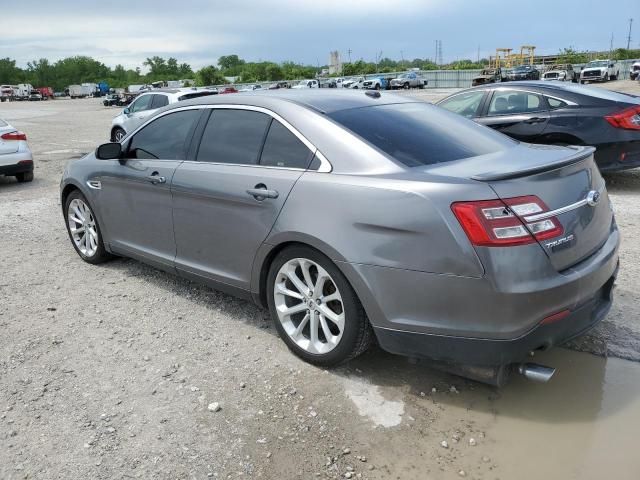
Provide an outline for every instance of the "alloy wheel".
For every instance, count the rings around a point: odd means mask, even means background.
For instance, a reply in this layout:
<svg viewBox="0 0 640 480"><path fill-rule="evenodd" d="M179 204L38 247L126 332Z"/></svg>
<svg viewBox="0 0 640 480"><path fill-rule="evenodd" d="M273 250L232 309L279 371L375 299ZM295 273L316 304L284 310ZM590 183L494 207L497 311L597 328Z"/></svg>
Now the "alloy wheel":
<svg viewBox="0 0 640 480"><path fill-rule="evenodd" d="M88 205L80 199L76 198L69 203L67 215L69 230L74 243L78 250L86 257L91 257L95 255L97 251L99 242L98 232L95 219Z"/></svg>
<svg viewBox="0 0 640 480"><path fill-rule="evenodd" d="M126 135L124 131L120 129L117 129L114 134L114 138L115 142L121 142L121 141L125 136Z"/></svg>
<svg viewBox="0 0 640 480"><path fill-rule="evenodd" d="M343 299L333 278L324 268L314 261L304 258L294 258L285 263L277 273L273 292L278 319L286 333L298 347L311 354L325 354L333 350L339 343L343 335L345 324L345 317Z"/></svg>

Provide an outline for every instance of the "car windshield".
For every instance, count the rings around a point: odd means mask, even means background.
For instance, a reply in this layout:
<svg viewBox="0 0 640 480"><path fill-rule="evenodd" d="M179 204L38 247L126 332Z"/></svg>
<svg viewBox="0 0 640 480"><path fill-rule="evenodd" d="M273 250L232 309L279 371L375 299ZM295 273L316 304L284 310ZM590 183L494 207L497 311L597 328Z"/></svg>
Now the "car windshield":
<svg viewBox="0 0 640 480"><path fill-rule="evenodd" d="M512 146L515 142L507 137L459 116L429 104L420 102L393 104L342 110L328 114L331 118L389 156L409 167L415 167L457 160L497 152Z"/></svg>
<svg viewBox="0 0 640 480"><path fill-rule="evenodd" d="M594 67L607 67L608 63L607 61L592 61L587 64L588 69L589 68Z"/></svg>
<svg viewBox="0 0 640 480"><path fill-rule="evenodd" d="M532 67L530 66L520 66L516 68L513 70L516 72L528 71L532 69Z"/></svg>

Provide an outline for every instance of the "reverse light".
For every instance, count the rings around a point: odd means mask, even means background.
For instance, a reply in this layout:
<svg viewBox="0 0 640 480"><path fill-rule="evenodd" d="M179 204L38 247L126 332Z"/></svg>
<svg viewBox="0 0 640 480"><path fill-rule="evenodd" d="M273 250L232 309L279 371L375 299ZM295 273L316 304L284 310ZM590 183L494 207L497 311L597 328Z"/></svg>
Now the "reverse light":
<svg viewBox="0 0 640 480"><path fill-rule="evenodd" d="M640 130L640 106L633 106L611 115L605 116L605 120L615 128L619 128L633 130Z"/></svg>
<svg viewBox="0 0 640 480"><path fill-rule="evenodd" d="M26 141L27 139L26 134L22 132L18 131L13 131L15 132L9 132L2 135L0 137L2 140L13 141L21 141L19 140Z"/></svg>
<svg viewBox="0 0 640 480"><path fill-rule="evenodd" d="M526 223L523 218L529 215L543 213L550 209L536 196L524 196L497 200L490 200L452 203L451 208L473 245L491 247L524 245L555 237L563 233L563 227L555 217L534 222Z"/></svg>

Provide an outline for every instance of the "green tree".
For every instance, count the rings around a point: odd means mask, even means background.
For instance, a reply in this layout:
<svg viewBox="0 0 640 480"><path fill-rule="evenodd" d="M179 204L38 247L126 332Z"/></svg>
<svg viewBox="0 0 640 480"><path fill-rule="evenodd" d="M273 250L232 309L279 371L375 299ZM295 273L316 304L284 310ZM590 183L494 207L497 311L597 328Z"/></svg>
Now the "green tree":
<svg viewBox="0 0 640 480"><path fill-rule="evenodd" d="M196 79L197 85L201 86L218 85L226 83L225 79L221 72L214 66L210 65L202 68L196 74Z"/></svg>
<svg viewBox="0 0 640 480"><path fill-rule="evenodd" d="M0 58L0 84L15 84L20 83L24 80L25 74L23 70L16 66L16 61L9 58Z"/></svg>

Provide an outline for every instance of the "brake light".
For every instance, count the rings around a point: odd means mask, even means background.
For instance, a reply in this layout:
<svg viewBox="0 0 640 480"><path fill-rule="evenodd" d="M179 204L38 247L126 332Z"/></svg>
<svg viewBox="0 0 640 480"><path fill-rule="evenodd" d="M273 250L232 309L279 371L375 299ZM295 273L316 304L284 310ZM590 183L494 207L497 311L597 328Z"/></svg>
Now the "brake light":
<svg viewBox="0 0 640 480"><path fill-rule="evenodd" d="M549 211L548 207L537 196L525 196L496 200L490 200L453 203L451 207L455 215L471 242L477 246L488 246L492 247L524 245L555 237L563 233L563 227L555 217L528 223L524 221L524 217Z"/></svg>
<svg viewBox="0 0 640 480"><path fill-rule="evenodd" d="M17 141L21 141L19 140L26 141L27 139L26 134L22 132L16 131L12 132L6 133L0 136L1 140Z"/></svg>
<svg viewBox="0 0 640 480"><path fill-rule="evenodd" d="M612 115L605 116L605 118L613 127L618 128L634 130L640 130L640 106L633 106Z"/></svg>

